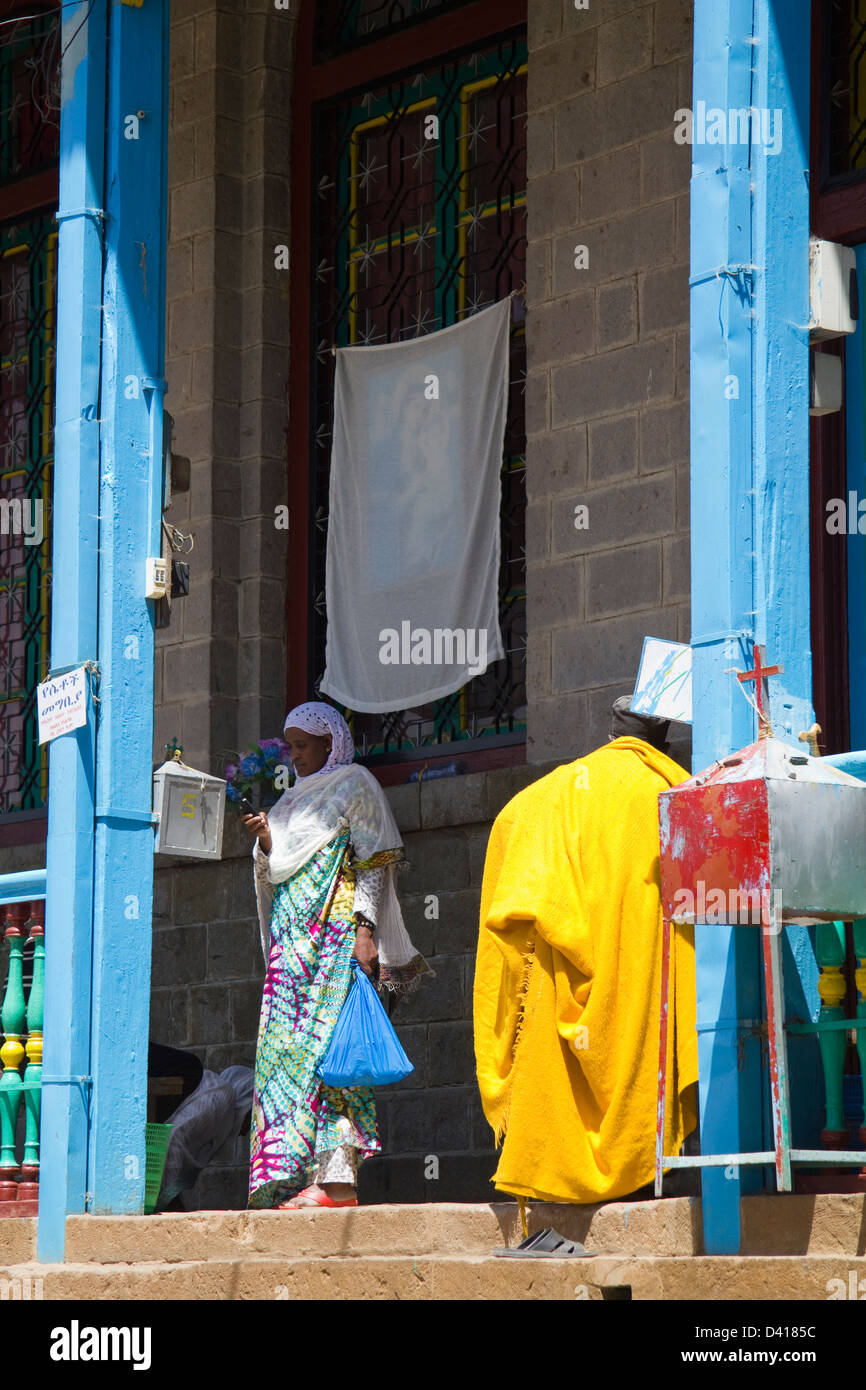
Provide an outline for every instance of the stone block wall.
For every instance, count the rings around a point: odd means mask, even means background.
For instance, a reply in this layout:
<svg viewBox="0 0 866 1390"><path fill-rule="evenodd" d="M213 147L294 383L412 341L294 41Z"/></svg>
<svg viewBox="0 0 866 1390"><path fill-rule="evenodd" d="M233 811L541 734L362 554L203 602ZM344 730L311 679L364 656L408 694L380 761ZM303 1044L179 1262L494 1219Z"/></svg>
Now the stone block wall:
<svg viewBox="0 0 866 1390"><path fill-rule="evenodd" d="M689 499L688 298L690 148L673 143L674 112L691 101L691 0L608 0L577 11L570 0L529 0L529 47L527 325L527 549L529 760L572 757L606 741L610 702L633 688L644 634L689 641ZM587 528L577 529L579 505L588 508Z"/></svg>
<svg viewBox="0 0 866 1390"><path fill-rule="evenodd" d="M489 1181L496 1164L491 1131L482 1114L475 1079L472 1027L472 994L481 882L490 825L500 809L518 790L550 769L548 765L508 769L391 788L386 792L404 839L409 869L400 876L400 895L409 935L435 971L397 1011L393 1021L416 1070L401 1083L376 1093L383 1154L363 1166L360 1193L365 1201L487 1200L493 1191ZM222 861L216 865L158 858L154 915L151 1038L194 1052L209 1070L253 1064L264 974L254 900L249 839L229 810ZM238 1138L225 1146L187 1197L188 1205L204 1208L245 1207L248 1176L248 1138Z"/></svg>
<svg viewBox="0 0 866 1390"><path fill-rule="evenodd" d="M475 1086L471 1025L473 967L484 852L492 818L521 785L607 740L609 703L632 686L645 633L689 640L688 365L689 149L673 142L674 112L691 100L691 0L592 0L586 11L567 0L528 0L529 44L527 323L528 766L388 789L412 866L400 885L409 930L437 972L394 1017L417 1072L379 1097L384 1156L363 1169L362 1194L367 1200L485 1199L496 1159ZM219 770L223 753L282 727L285 683L286 533L274 527L274 507L286 500L285 394L289 371L288 276L274 267L274 246L289 243L290 113L295 7L276 11L272 0L172 0L172 42L166 403L176 422L174 450L191 458L191 491L176 494L167 519L195 537L191 591L157 641L155 757L177 735L191 765ZM263 977L247 838L231 818L222 863L157 860L154 920L151 1037L193 1051L210 1070L253 1062ZM204 1208L245 1205L248 1143L239 1139L226 1147L203 1177L191 1202ZM3 851L4 872L44 862L42 845ZM588 530L574 528L577 506L588 507ZM587 265L575 267L578 247L586 247Z"/></svg>
<svg viewBox="0 0 866 1390"><path fill-rule="evenodd" d="M162 761L164 743L177 735L191 764L219 772L224 754L281 727L285 685L285 621L286 532L274 527L275 507L286 502L286 385L288 378L288 290L286 273L275 268L274 246L289 243L289 110L295 18L290 10L276 10L271 0L172 0L169 159L169 236L167 270L167 408L175 420L174 451L191 459L190 492L175 494L166 519L195 536L189 597L174 603L170 627L157 633L155 758Z"/></svg>

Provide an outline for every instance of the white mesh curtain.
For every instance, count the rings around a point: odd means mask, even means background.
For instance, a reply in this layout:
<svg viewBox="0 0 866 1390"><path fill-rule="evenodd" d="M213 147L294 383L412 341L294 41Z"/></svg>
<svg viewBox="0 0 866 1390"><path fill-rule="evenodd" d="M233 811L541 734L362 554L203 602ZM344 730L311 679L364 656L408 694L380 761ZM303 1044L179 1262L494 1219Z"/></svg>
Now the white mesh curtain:
<svg viewBox="0 0 866 1390"><path fill-rule="evenodd" d="M337 355L326 568L327 642L322 692L357 712L386 712L425 703L454 692L504 654L498 618L501 468L508 396L510 298L451 327L404 343L342 349Z"/></svg>

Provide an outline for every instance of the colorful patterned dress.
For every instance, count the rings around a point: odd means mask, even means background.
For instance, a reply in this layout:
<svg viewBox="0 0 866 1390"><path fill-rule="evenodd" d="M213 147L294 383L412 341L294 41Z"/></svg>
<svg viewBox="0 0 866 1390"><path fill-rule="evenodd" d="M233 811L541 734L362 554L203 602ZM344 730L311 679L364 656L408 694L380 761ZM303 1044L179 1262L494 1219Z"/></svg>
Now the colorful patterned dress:
<svg viewBox="0 0 866 1390"><path fill-rule="evenodd" d="M334 1154L355 1151L358 1160L380 1151L372 1088L335 1089L326 1086L316 1076L352 980L351 958L355 942L354 883L345 866L350 831L345 830L292 876L274 888L268 958L257 1048L251 1134L250 1207L270 1207L280 1204L316 1180Z"/></svg>

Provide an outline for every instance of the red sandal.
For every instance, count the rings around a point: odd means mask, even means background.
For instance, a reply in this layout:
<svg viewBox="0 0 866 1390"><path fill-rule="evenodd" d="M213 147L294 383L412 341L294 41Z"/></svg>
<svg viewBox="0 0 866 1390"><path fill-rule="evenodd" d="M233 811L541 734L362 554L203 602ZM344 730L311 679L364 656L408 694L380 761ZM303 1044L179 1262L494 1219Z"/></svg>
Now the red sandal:
<svg viewBox="0 0 866 1390"><path fill-rule="evenodd" d="M321 1207L337 1208L358 1207L357 1197L340 1201L336 1201L323 1192L318 1194L308 1187L299 1192L296 1197L304 1197ZM306 1208L300 1207L294 1207L287 1203L279 1205L278 1210L300 1210ZM289 1201L295 1201L294 1197Z"/></svg>

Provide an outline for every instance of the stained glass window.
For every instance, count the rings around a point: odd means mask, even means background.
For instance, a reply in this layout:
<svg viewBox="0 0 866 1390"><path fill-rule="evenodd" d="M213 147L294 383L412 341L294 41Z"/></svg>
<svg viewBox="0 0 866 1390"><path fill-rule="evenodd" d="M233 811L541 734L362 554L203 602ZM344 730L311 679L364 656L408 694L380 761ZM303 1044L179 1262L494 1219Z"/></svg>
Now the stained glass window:
<svg viewBox="0 0 866 1390"><path fill-rule="evenodd" d="M46 803L47 759L37 740L35 687L48 671L50 606L50 510L53 437L57 224L50 210L37 209L0 224L0 808L2 812L37 809ZM28 175L41 174L57 162L59 126L57 79L57 16L48 13L0 29L0 219L2 215L4 186L25 187Z"/></svg>
<svg viewBox="0 0 866 1390"><path fill-rule="evenodd" d="M5 25L0 30L0 181L4 182L43 170L57 163L59 152L59 78L58 45L60 31L56 14L48 13ZM2 216L2 196L0 196L0 216Z"/></svg>
<svg viewBox="0 0 866 1390"><path fill-rule="evenodd" d="M314 307L313 527L312 552L314 609L311 633L313 671L317 685L323 673L326 625L325 560L334 373L333 346L395 342L446 327L523 288L525 271L526 109L526 44L522 36L505 40L369 92L325 104L315 112ZM432 744L511 737L525 729L525 427L524 422L525 344L523 299L516 297L512 317L509 411L502 470L500 622L507 655L460 691L429 706L383 715L349 714L360 752L368 756Z"/></svg>
<svg viewBox="0 0 866 1390"><path fill-rule="evenodd" d="M822 13L824 28L822 38L823 144L822 179L836 182L863 176L866 172L866 0L828 0Z"/></svg>
<svg viewBox="0 0 866 1390"><path fill-rule="evenodd" d="M317 11L316 55L318 61L324 61L372 40L390 35L412 24L467 4L471 0L319 0Z"/></svg>

